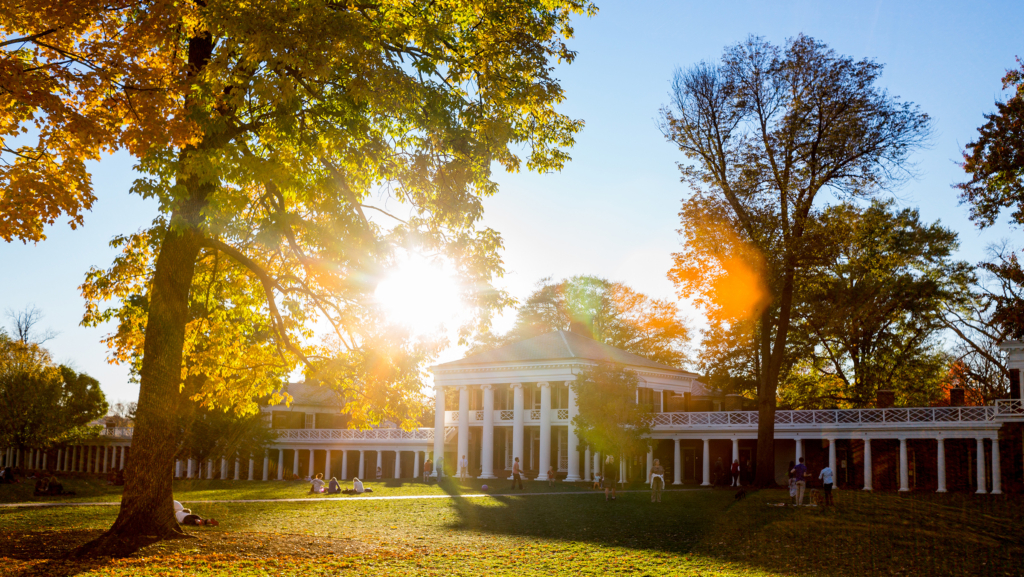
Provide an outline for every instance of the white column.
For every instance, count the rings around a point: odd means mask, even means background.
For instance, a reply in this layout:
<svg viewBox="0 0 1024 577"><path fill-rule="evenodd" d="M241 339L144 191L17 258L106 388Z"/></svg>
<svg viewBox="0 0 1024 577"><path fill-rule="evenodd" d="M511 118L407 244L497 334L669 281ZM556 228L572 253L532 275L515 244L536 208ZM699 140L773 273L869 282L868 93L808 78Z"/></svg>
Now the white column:
<svg viewBox="0 0 1024 577"><path fill-rule="evenodd" d="M382 469L383 461L383 451L377 449L376 454L376 467L381 469L383 473L383 467ZM376 478L376 469L373 474L373 477Z"/></svg>
<svg viewBox="0 0 1024 577"><path fill-rule="evenodd" d="M1000 453L998 436L989 439L991 440L991 454L992 463L991 467L992 477L992 494L1002 494L1001 487L1001 472Z"/></svg>
<svg viewBox="0 0 1024 577"><path fill-rule="evenodd" d="M738 438L733 438L732 441L732 456L729 465L730 472L731 468L732 462L739 460L739 449Z"/></svg>
<svg viewBox="0 0 1024 577"><path fill-rule="evenodd" d="M401 451L396 448L395 454L394 469L394 479L401 479L401 472L400 468L401 466L400 461L400 457Z"/></svg>
<svg viewBox="0 0 1024 577"><path fill-rule="evenodd" d="M348 460L348 453L351 451L342 450L342 463L341 480L347 480Z"/></svg>
<svg viewBox="0 0 1024 577"><path fill-rule="evenodd" d="M513 439L512 443L513 461L518 457L521 471L526 466L523 460L524 450L524 401L522 383L512 383L513 397Z"/></svg>
<svg viewBox="0 0 1024 577"><path fill-rule="evenodd" d="M331 450L326 448L325 453L325 465L324 476L325 480L328 480L332 477L331 472Z"/></svg>
<svg viewBox="0 0 1024 577"><path fill-rule="evenodd" d="M444 453L445 429L445 403L444 388L440 385L435 385L435 420L434 443L434 452L435 456L442 456ZM436 466L431 474L432 478L437 476ZM362 453L360 450L360 462L362 462ZM360 466L360 472L362 470L362 466Z"/></svg>
<svg viewBox="0 0 1024 577"><path fill-rule="evenodd" d="M88 445L84 447L85 461L85 470L84 472L88 474L93 472L93 463L92 446Z"/></svg>
<svg viewBox="0 0 1024 577"><path fill-rule="evenodd" d="M265 449L263 461L262 480L267 482L269 479L269 450Z"/></svg>
<svg viewBox="0 0 1024 577"><path fill-rule="evenodd" d="M413 478L415 479L419 478L422 474L420 463L420 451L417 449L414 453L414 457Z"/></svg>
<svg viewBox="0 0 1024 577"><path fill-rule="evenodd" d="M646 483L650 485L652 481L651 473L653 466L653 448L649 448L649 450L646 456L646 472L645 477Z"/></svg>
<svg viewBox="0 0 1024 577"><path fill-rule="evenodd" d="M804 457L803 452L803 444L802 439L796 437L795 442L795 454L796 462L799 463L800 458Z"/></svg>
<svg viewBox="0 0 1024 577"><path fill-rule="evenodd" d="M871 438L864 438L864 485L863 490L870 491L873 489L872 464L871 447Z"/></svg>
<svg viewBox="0 0 1024 577"><path fill-rule="evenodd" d="M309 477L312 478L315 476L314 468L315 466L315 449L311 448L309 450L308 473Z"/></svg>
<svg viewBox="0 0 1024 577"><path fill-rule="evenodd" d="M540 428L539 441L539 473L536 480L548 480L547 471L551 464L551 391L549 383L545 382L539 382L541 398Z"/></svg>
<svg viewBox="0 0 1024 577"><path fill-rule="evenodd" d="M358 476L361 480L365 478L365 450L359 450L359 458L358 471L357 469Z"/></svg>
<svg viewBox="0 0 1024 577"><path fill-rule="evenodd" d="M241 460L236 456L234 460L234 465L235 469L234 474L234 480L241 480ZM250 461L250 475L251 473L251 459Z"/></svg>
<svg viewBox="0 0 1024 577"><path fill-rule="evenodd" d="M300 449L296 448L293 451L293 476L299 476L299 463Z"/></svg>
<svg viewBox="0 0 1024 577"><path fill-rule="evenodd" d="M909 480L908 459L906 438L899 438L900 447L899 448L899 466L900 492L905 492L909 491Z"/></svg>
<svg viewBox="0 0 1024 577"><path fill-rule="evenodd" d="M119 464L119 470L123 470L125 468L125 464L126 454L128 450L128 446L122 446L120 455Z"/></svg>
<svg viewBox="0 0 1024 577"><path fill-rule="evenodd" d="M943 493L947 492L946 485L946 458L945 453L944 438L940 437L937 440L937 493Z"/></svg>
<svg viewBox="0 0 1024 577"><path fill-rule="evenodd" d="M108 456L108 452L110 447L106 446L102 446L102 473L106 474L111 460L112 460L112 456Z"/></svg>
<svg viewBox="0 0 1024 577"><path fill-rule="evenodd" d="M278 448L278 455L277 478L279 480L283 480L284 472L284 448Z"/></svg>
<svg viewBox="0 0 1024 577"><path fill-rule="evenodd" d="M194 460L190 457L187 461L186 466L187 464L187 473L186 478L190 479L193 477L194 469Z"/></svg>
<svg viewBox="0 0 1024 577"><path fill-rule="evenodd" d="M255 461L251 456L248 460L248 469L247 473L246 480L251 480L249 481L255 480Z"/></svg>
<svg viewBox="0 0 1024 577"><path fill-rule="evenodd" d="M711 486L710 477L710 439L705 438L703 441L703 464L702 462L703 479L702 486Z"/></svg>
<svg viewBox="0 0 1024 577"><path fill-rule="evenodd" d="M212 458L207 460L207 478L212 480L214 476L214 462Z"/></svg>
<svg viewBox="0 0 1024 577"><path fill-rule="evenodd" d="M584 463L584 482L593 482L592 473L592 458L590 449L589 445L585 448Z"/></svg>
<svg viewBox="0 0 1024 577"><path fill-rule="evenodd" d="M681 454L680 441L677 437L674 441L674 476L673 485L682 485L682 471Z"/></svg>
<svg viewBox="0 0 1024 577"><path fill-rule="evenodd" d="M568 470L565 482L574 482L580 480L579 471L579 441L572 423L572 421L578 413L575 391L571 388L571 382L567 382L568 389L568 416L569 420L568 429L567 447L568 455Z"/></svg>
<svg viewBox="0 0 1024 577"><path fill-rule="evenodd" d="M602 456L600 452L593 452L593 481L599 480L603 475L603 464Z"/></svg>
<svg viewBox="0 0 1024 577"><path fill-rule="evenodd" d="M42 464L41 468L44 470L47 470L47 465L48 453L44 450L42 453Z"/></svg>
<svg viewBox="0 0 1024 577"><path fill-rule="evenodd" d="M55 467L56 471L61 472L63 463L63 449L58 449L56 460L56 465Z"/></svg>
<svg viewBox="0 0 1024 577"><path fill-rule="evenodd" d="M182 461L179 459L175 459L174 477L178 479L182 478Z"/></svg>
<svg viewBox="0 0 1024 577"><path fill-rule="evenodd" d="M838 480L838 475L836 467L837 463L836 446L836 438L828 438L829 445L828 466L832 470L833 474L834 480ZM834 483L834 485L838 485L838 483Z"/></svg>
<svg viewBox="0 0 1024 577"><path fill-rule="evenodd" d="M469 391L467 386L460 386L459 389L458 426L457 453L455 457L456 461L455 474L459 475L458 465L464 455L468 458L469 436Z"/></svg>
<svg viewBox="0 0 1024 577"><path fill-rule="evenodd" d="M986 470L984 444L984 438L977 438L976 441L977 448L976 455L976 468L977 494L987 494Z"/></svg>
<svg viewBox="0 0 1024 577"><path fill-rule="evenodd" d="M483 397L483 423L481 439L481 470L480 479L495 479L493 468L494 460L493 450L494 444L494 427L493 423L494 405L494 393L491 384L485 384L481 386Z"/></svg>
<svg viewBox="0 0 1024 577"><path fill-rule="evenodd" d="M222 456L220 466L220 480L227 480L229 476L229 464L227 459Z"/></svg>

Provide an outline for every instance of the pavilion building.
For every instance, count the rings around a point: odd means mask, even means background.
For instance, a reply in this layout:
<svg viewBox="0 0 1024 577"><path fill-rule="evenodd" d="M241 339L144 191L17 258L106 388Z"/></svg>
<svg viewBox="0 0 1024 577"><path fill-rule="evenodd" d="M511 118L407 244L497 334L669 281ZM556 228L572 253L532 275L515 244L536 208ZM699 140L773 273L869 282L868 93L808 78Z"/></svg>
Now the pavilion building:
<svg viewBox="0 0 1024 577"><path fill-rule="evenodd" d="M347 428L340 401L332 391L303 383L288 384L292 405L265 407L263 412L278 437L262 455L233 455L202 461L183 459L175 464L176 477L263 480L283 479L321 473L341 479L374 478L379 467L384 478L419 477L425 459L442 457L448 474L453 474L459 456L467 455L472 476L483 479L506 479L517 456L528 477L545 481L550 467L559 481L591 481L606 458L616 461L619 481L646 478L654 458L661 460L673 484L710 485L717 460L726 467L734 460L753 468L756 455L758 415L740 396L714 396L707 391L696 374L636 356L573 332L557 331L432 367L434 382L434 426L407 431L391 427L360 430ZM838 487L858 489L960 491L995 494L1024 490L1024 457L1021 429L1024 422L1020 375L1024 365L1024 342L1012 341L1000 346L1009 353L1010 396L983 406L963 406L963 393L951 395L951 407L892 407L892 398L882 393L873 409L777 410L775 417L775 478L781 485L786 482L789 462L804 457L813 472L827 464L835 471ZM577 408L570 384L581 370L598 363L611 363L635 372L641 382L636 401L654 408L653 450L640 456L599 455L579 442L570 424ZM66 472L103 473L130 458L131 428L110 427L96 441L45 451L20 452L9 449L0 453L0 464Z"/></svg>

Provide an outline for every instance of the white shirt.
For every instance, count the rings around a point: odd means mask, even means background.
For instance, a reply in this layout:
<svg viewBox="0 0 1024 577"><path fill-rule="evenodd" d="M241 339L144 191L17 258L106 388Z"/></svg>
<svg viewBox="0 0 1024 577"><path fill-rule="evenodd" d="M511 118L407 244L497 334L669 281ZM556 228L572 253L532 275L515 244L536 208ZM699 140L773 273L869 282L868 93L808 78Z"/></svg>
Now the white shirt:
<svg viewBox="0 0 1024 577"><path fill-rule="evenodd" d="M825 484L833 484L833 473L831 469L827 466L821 470L819 475L819 479L822 479Z"/></svg>
<svg viewBox="0 0 1024 577"><path fill-rule="evenodd" d="M364 490L362 482L357 478L355 478L354 481L354 489L357 493L361 493L365 491Z"/></svg>
<svg viewBox="0 0 1024 577"><path fill-rule="evenodd" d="M468 459L464 457L459 462L460 467L464 468L468 468Z"/></svg>
<svg viewBox="0 0 1024 577"><path fill-rule="evenodd" d="M187 513L183 510L178 510L175 512L175 516L178 523L181 524L183 523L186 516L190 514L191 513Z"/></svg>
<svg viewBox="0 0 1024 577"><path fill-rule="evenodd" d="M313 491L316 493L320 493L325 483L323 480L319 479L315 479L312 481Z"/></svg>

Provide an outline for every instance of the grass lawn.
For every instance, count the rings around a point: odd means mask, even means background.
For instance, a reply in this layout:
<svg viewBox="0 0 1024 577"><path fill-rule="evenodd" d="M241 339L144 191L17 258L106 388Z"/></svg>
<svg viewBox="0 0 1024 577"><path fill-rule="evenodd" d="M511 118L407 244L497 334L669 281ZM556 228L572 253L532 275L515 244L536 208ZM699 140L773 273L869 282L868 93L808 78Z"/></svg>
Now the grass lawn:
<svg viewBox="0 0 1024 577"><path fill-rule="evenodd" d="M100 533L116 516L115 506L0 510L0 574L5 575L258 575L606 575L610 574L639 575L1018 575L1024 555L1024 500L1017 496L865 494L859 491L841 491L835 510L769 506L786 498L784 491L753 492L738 502L729 490L667 491L661 504L651 504L646 493L626 493L608 504L599 493L586 493L579 487L562 487L567 494L540 496L498 494L482 498L360 501L358 497L342 501L266 503L211 503L194 506L197 513L221 519L221 527L189 531L199 538L151 545L129 558L71 562L60 558L73 548ZM293 494L303 486L280 483L252 483L252 488L231 489L215 482L198 482L191 486L176 485L176 496L208 497L261 491ZM387 491L443 491L435 486L415 487L408 485ZM548 485L534 482L526 491L545 492Z"/></svg>

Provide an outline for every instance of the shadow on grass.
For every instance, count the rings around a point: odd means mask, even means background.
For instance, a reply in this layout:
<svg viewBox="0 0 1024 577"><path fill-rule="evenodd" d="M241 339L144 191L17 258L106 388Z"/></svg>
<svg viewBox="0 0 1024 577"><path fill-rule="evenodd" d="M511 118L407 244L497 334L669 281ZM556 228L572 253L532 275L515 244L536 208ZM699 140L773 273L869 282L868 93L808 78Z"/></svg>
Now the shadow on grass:
<svg viewBox="0 0 1024 577"><path fill-rule="evenodd" d="M624 547L674 553L687 553L720 520L734 500L733 492L724 491L664 491L661 503L652 503L650 494L643 484L626 487L637 492L620 492L615 500L606 501L602 491L580 490L559 495L524 496L503 492L491 495L490 499L453 499L452 506L458 514L459 520L448 527L452 530L482 532L501 535L571 542L583 542L612 547ZM548 484L527 482L527 492L544 493ZM459 488L447 482L440 486L452 496L459 496Z"/></svg>

